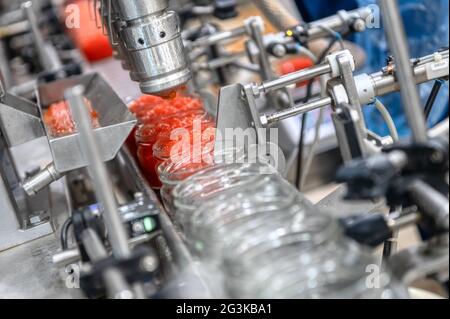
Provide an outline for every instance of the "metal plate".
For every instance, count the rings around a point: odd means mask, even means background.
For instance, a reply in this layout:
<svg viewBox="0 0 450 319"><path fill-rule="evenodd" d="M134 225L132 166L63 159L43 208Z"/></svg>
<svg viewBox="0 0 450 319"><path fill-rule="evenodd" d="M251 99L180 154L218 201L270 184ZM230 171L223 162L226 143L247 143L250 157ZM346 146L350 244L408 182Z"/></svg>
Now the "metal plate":
<svg viewBox="0 0 450 319"><path fill-rule="evenodd" d="M134 116L129 112L127 107L124 103L104 79L99 74L92 74L64 79L49 84L39 85L37 94L39 106L41 110L41 117L44 113L46 108L53 103L64 100L64 91L68 88L78 85L82 85L86 88L85 96L92 104L96 112L98 112L100 127L94 130L97 136L103 161L108 161L113 159L123 144L136 123ZM53 137L47 130L47 135L52 153L56 169L61 173L84 167L88 164L80 147L78 139L78 133L61 137Z"/></svg>

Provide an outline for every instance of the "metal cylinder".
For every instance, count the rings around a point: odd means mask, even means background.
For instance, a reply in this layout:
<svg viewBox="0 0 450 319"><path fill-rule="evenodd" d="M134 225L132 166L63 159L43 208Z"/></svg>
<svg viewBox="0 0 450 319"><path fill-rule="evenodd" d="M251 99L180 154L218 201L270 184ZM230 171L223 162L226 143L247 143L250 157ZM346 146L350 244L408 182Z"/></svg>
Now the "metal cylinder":
<svg viewBox="0 0 450 319"><path fill-rule="evenodd" d="M413 137L416 142L425 142L427 139L427 130L425 120L422 109L418 91L416 87L410 61L409 47L407 42L402 18L399 11L397 0L381 0L380 2L386 33L390 48L395 58L397 68L396 72L399 80L403 105L407 120L412 132Z"/></svg>
<svg viewBox="0 0 450 319"><path fill-rule="evenodd" d="M332 103L332 99L329 97L325 97L305 104L301 104L297 106L268 115L262 115L261 121L263 125L267 125L278 122L285 119L298 115L306 113L329 105Z"/></svg>
<svg viewBox="0 0 450 319"><path fill-rule="evenodd" d="M233 29L216 33L208 36L202 37L189 44L189 48L201 48L208 47L213 45L218 44L224 41L235 39L245 35L247 32L247 28L244 26Z"/></svg>
<svg viewBox="0 0 450 319"><path fill-rule="evenodd" d="M347 28L352 21L356 19L360 19L365 22L372 13L371 9L368 7L363 7L358 9L350 11L341 11L337 14L320 20L315 21L306 26L302 25L298 27L299 31L305 33L309 41L325 37L325 36L329 35L329 31L326 30L332 30L341 33Z"/></svg>
<svg viewBox="0 0 450 319"><path fill-rule="evenodd" d="M57 171L53 162L46 167L35 175L26 180L22 185L22 186L25 191L29 196L33 196L48 186L52 183L60 179L63 175Z"/></svg>
<svg viewBox="0 0 450 319"><path fill-rule="evenodd" d="M175 12L168 10L168 4L166 0L150 1L125 0L116 2L116 9L122 26L119 35L119 40L123 42L124 53L128 58L131 70L134 73L132 77L140 83L141 92L148 94L163 94L185 84L191 77L188 59L182 41L179 19Z"/></svg>
<svg viewBox="0 0 450 319"><path fill-rule="evenodd" d="M84 93L84 86L77 86L65 91L64 95L70 106L79 134L79 140L81 149L89 164L89 171L93 182L96 195L103 208L104 219L114 256L117 258L127 258L131 253L128 244L128 237L119 215L116 201L112 187L105 165L102 161L99 152L97 141L94 135L88 111L83 99Z"/></svg>
<svg viewBox="0 0 450 319"><path fill-rule="evenodd" d="M359 96L361 105L372 103L375 96L383 96L390 93L400 91L400 85L397 77L393 74L387 74L382 71L370 75L362 74L355 77L355 80ZM414 79L414 83L417 85L439 78L444 73L438 72L430 72L430 69L435 69L433 63L437 63L440 61L435 61L436 57L436 53L428 56L422 57L418 60L421 61L415 65L413 69ZM442 57L442 61L447 61L447 67L443 69L448 77L448 69L449 51L447 50L438 53Z"/></svg>
<svg viewBox="0 0 450 319"><path fill-rule="evenodd" d="M326 74L331 72L331 67L328 63L316 66L296 72L287 75L274 80L262 83L258 90L261 92L267 93L269 92L278 90L286 87L286 86L313 79L321 75Z"/></svg>

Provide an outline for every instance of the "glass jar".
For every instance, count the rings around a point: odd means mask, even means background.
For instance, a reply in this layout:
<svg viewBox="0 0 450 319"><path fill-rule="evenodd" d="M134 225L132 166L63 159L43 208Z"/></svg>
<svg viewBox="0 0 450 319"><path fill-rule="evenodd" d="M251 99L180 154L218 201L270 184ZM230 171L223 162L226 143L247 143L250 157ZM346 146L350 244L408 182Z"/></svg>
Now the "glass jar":
<svg viewBox="0 0 450 319"><path fill-rule="evenodd" d="M179 112L169 116L161 117L159 122L142 124L138 128L136 133L137 151L137 157L140 165L144 172L145 177L147 178L151 187L155 189L159 189L161 184L157 175L156 170L162 159L154 157L154 147L155 145L161 137L170 136L174 130L185 127L187 123L191 122L195 119L203 119L207 118L206 112L201 110L193 110L191 111Z"/></svg>
<svg viewBox="0 0 450 319"><path fill-rule="evenodd" d="M248 193L253 185L265 177L259 173L264 172L270 172L277 174L276 170L264 164L256 163L255 164L249 163L244 164L236 163L230 164L218 165L204 170L188 178L175 187L173 194L176 219L182 226L189 222L191 215L205 203L223 194L242 193Z"/></svg>
<svg viewBox="0 0 450 319"><path fill-rule="evenodd" d="M144 95L133 101L128 106L130 112L134 114L138 121L138 125L145 124L154 124L160 122L164 118L182 112L199 110L203 110L203 104L199 98L187 95L182 92L178 92L174 98L170 99L165 99L161 97L150 95ZM126 143L130 151L133 155L137 155L137 149L136 132L138 128L136 126L129 136Z"/></svg>
<svg viewBox="0 0 450 319"><path fill-rule="evenodd" d="M187 235L195 243L193 247L203 258L223 259L225 254L224 248L229 245L236 239L240 241L243 236L250 232L254 234L267 226L272 225L278 221L287 217L291 218L289 209L297 198L298 192L287 184L279 175L262 176L252 187L251 192L244 192L231 195L223 195L201 206L192 216L189 223L190 228L186 229Z"/></svg>
<svg viewBox="0 0 450 319"><path fill-rule="evenodd" d="M334 218L319 211L294 188L279 175L258 175L255 170L249 169L258 178L251 178L251 173L240 183L235 181L232 167L212 168L209 173L200 172L191 179L191 186L187 185L188 179L175 189L175 193L177 210L176 218L181 221L187 243L208 267L216 278L223 278L222 283L231 298L383 298L406 297L405 292L401 286L392 281L387 272L378 288L367 287L367 266L376 264L375 260L357 244L345 238L340 227ZM183 200L184 208L178 201L183 183L186 195L192 196Z"/></svg>
<svg viewBox="0 0 450 319"><path fill-rule="evenodd" d="M227 146L217 150L207 147L203 149L201 158L195 157L191 152L185 155L182 160L178 161L169 160L161 164L158 168L158 175L162 183L161 196L166 209L170 212L175 212L175 208L173 204L173 197L172 193L174 188L181 182L205 169L221 164L244 163L246 156L245 150L242 148L231 146Z"/></svg>

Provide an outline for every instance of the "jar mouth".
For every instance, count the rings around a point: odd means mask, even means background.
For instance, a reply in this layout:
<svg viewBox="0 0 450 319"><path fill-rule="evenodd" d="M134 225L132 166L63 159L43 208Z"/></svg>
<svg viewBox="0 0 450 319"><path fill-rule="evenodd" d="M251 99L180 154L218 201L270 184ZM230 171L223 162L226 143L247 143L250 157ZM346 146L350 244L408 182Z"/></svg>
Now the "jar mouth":
<svg viewBox="0 0 450 319"><path fill-rule="evenodd" d="M259 174L263 168L267 168L266 164L229 164L219 165L202 171L202 174L196 174L180 183L173 191L175 205L178 209L191 211L196 209L196 203L194 198L197 194L200 200L206 200L214 197L221 193L225 193L229 191L235 190L247 185L257 185L264 179L264 175Z"/></svg>
<svg viewBox="0 0 450 319"><path fill-rule="evenodd" d="M181 160L176 162L169 160L158 166L158 172L161 182L171 186L175 186L195 174L203 170L219 164L229 164L243 162L246 156L244 150L240 148L230 148L226 149L223 149L219 151L210 150L208 149L202 152L199 161L190 152L184 156Z"/></svg>

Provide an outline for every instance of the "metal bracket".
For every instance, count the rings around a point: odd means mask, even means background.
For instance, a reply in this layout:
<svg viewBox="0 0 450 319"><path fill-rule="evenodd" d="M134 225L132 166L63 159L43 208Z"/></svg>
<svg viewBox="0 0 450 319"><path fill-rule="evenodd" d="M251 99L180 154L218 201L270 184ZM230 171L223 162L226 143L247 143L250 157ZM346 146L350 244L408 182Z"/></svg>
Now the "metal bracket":
<svg viewBox="0 0 450 319"><path fill-rule="evenodd" d="M402 251L390 257L388 264L394 275L399 280L406 285L410 284L418 279L432 277L443 283L449 280L449 257L448 234L442 238L438 238L418 247L413 247Z"/></svg>

